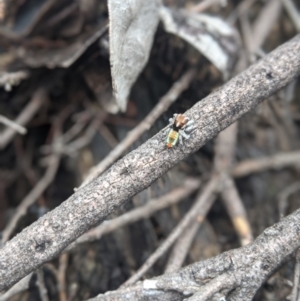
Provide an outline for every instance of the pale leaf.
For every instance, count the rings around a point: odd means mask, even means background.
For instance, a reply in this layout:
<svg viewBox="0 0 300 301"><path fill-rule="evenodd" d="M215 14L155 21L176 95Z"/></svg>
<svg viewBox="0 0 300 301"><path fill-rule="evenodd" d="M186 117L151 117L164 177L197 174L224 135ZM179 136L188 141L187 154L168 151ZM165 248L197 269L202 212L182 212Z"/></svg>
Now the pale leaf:
<svg viewBox="0 0 300 301"><path fill-rule="evenodd" d="M110 52L111 70L113 82L113 86L116 100L121 110L125 112L127 105L128 97L132 86L143 69L148 60L154 37L159 20L159 4L158 0L152 0L148 1L140 0L108 0L110 24Z"/></svg>
<svg viewBox="0 0 300 301"><path fill-rule="evenodd" d="M187 10L172 9L162 6L160 9L160 17L164 25L165 30L178 36L186 41L196 48L201 53L222 72L224 78L227 78L234 65L237 58L240 45L240 39L235 29L227 24L222 19L204 14L199 14L186 11Z"/></svg>

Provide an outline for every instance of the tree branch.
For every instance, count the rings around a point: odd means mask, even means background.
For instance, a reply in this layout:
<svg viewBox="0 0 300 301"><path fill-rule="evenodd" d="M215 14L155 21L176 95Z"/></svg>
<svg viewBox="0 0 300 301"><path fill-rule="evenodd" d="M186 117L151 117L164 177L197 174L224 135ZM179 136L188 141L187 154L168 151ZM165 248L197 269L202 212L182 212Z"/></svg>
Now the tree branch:
<svg viewBox="0 0 300 301"><path fill-rule="evenodd" d="M198 103L186 112L187 116L195 121L196 129L189 140L183 145L178 145L170 150L165 148L165 131L161 131L141 146L127 155L112 166L109 170L89 184L78 190L67 200L58 207L41 218L4 245L0 252L0 291L9 287L45 262L50 260L56 256L70 243L93 226L103 220L117 208L134 195L148 186L179 162L197 150L214 136L261 102L293 80L300 72L300 34L290 41L279 47L256 64L234 78L225 85Z"/></svg>
<svg viewBox="0 0 300 301"><path fill-rule="evenodd" d="M252 243L242 248L231 250L213 258L192 264L182 269L177 273L166 274L149 280L145 280L129 287L97 296L89 301L111 301L116 300L123 301L132 300L136 301L159 300L169 301L190 300L200 300L204 301L209 300L216 294L221 292L227 301L238 300L248 301L252 300L256 292L267 278L282 261L296 250L300 245L300 209L278 223L268 228Z"/></svg>

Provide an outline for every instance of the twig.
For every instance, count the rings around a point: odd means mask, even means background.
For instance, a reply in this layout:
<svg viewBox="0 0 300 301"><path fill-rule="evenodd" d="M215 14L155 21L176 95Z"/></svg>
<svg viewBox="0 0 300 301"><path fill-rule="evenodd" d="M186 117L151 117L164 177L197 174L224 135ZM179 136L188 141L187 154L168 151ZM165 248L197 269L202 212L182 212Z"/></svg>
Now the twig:
<svg viewBox="0 0 300 301"><path fill-rule="evenodd" d="M237 128L237 122L227 128L218 135L216 142L215 151L216 155L215 160L215 169L222 174L221 193L221 197L223 201L227 211L231 219L235 229L239 237L242 246L248 244L253 241L252 233L249 221L247 217L246 211L240 196L233 180L229 173L229 171L233 163L235 155L236 146Z"/></svg>
<svg viewBox="0 0 300 301"><path fill-rule="evenodd" d="M114 231L119 228L124 226L149 217L158 211L166 208L179 202L183 200L198 188L199 188L200 182L199 180L193 178L189 178L184 181L182 186L171 191L165 195L155 200L150 200L146 205L132 210L118 217L104 222L97 227L91 230L79 238L67 248L68 252L70 250L78 244L99 239L104 235Z"/></svg>
<svg viewBox="0 0 300 301"><path fill-rule="evenodd" d="M169 259L166 265L165 272L166 273L177 272L182 266L197 232L202 224L203 220L203 218L201 218L198 223L198 220L194 221L182 234L177 240L169 257Z"/></svg>
<svg viewBox="0 0 300 301"><path fill-rule="evenodd" d="M25 134L27 133L27 129L24 127L14 122L2 115L0 115L0 123L2 123L9 127L10 127L14 130L20 134L24 135Z"/></svg>
<svg viewBox="0 0 300 301"><path fill-rule="evenodd" d="M227 5L227 0L203 0L198 4L192 7L191 8L190 10L195 13L200 13L206 10L211 6L215 4L218 4L223 7Z"/></svg>
<svg viewBox="0 0 300 301"><path fill-rule="evenodd" d="M126 286L134 283L142 277L153 265L172 245L182 234L189 226L193 220L201 219L207 213L214 201L214 194L216 190L216 187L219 181L219 177L213 177L206 185L200 193L196 199L195 203L190 209L180 222L174 229L165 241L161 245L146 261L135 274L124 283L123 286Z"/></svg>
<svg viewBox="0 0 300 301"><path fill-rule="evenodd" d="M46 91L43 89L38 89L34 94L32 98L14 122L19 125L22 126L26 125L33 117L38 111L42 105L46 102L47 98ZM0 135L0 150L5 148L10 142L16 134L16 130L14 128L10 127L4 130Z"/></svg>
<svg viewBox="0 0 300 301"><path fill-rule="evenodd" d="M245 160L237 164L233 169L231 173L233 177L243 177L249 175L253 173L262 172L271 169L279 170L285 167L291 166L295 167L300 166L300 154L299 150L294 152L291 152L279 154L267 157L264 157L256 159L251 159Z"/></svg>
<svg viewBox="0 0 300 301"><path fill-rule="evenodd" d="M295 5L292 0L282 0L284 6L292 21L297 31L300 32L300 15L299 15L297 7Z"/></svg>
<svg viewBox="0 0 300 301"><path fill-rule="evenodd" d="M47 288L46 288L44 280L44 275L42 267L37 270L37 285L39 289L40 295L42 301L49 301Z"/></svg>
<svg viewBox="0 0 300 301"><path fill-rule="evenodd" d="M249 51L253 54L257 53L257 52L263 44L265 40L268 36L272 28L279 18L282 6L281 0L274 0L267 2L256 19L252 28L252 43L249 45L250 47Z"/></svg>
<svg viewBox="0 0 300 301"><path fill-rule="evenodd" d="M300 209L273 226L266 229L253 243L235 250L231 250L213 258L192 264L182 269L177 273L166 274L152 279L139 282L132 286L105 293L89 300L90 301L111 301L116 300L123 301L128 300L141 301L150 299L167 301L180 300L192 296L189 300L198 300L207 301L220 291L223 293L223 299L230 300L236 300L251 301L259 288L282 261L293 253L300 245L300 235L299 231L300 217Z"/></svg>
<svg viewBox="0 0 300 301"><path fill-rule="evenodd" d="M6 292L2 295L0 295L0 301L4 301L8 300L13 296L26 290L29 288L30 281L33 275L33 273L31 273L25 277L18 282L14 285Z"/></svg>
<svg viewBox="0 0 300 301"><path fill-rule="evenodd" d="M300 249L298 249L296 253L295 259L296 263L295 261L294 279L293 287L292 292L292 298L289 300L294 301L299 301L299 290L300 272Z"/></svg>
<svg viewBox="0 0 300 301"><path fill-rule="evenodd" d="M207 97L196 104L184 114L195 121L195 130L186 142L171 149L166 149L165 142L165 128L138 148L127 155L116 163L100 177L76 192L66 201L25 229L0 249L0 290L6 289L45 262L50 260L56 256L69 244L85 232L104 219L134 195L147 187L180 161L186 158L201 147L210 139L255 107L265 99L279 90L300 74L300 34L293 39L267 55L261 60L234 78Z"/></svg>
<svg viewBox="0 0 300 301"><path fill-rule="evenodd" d="M296 193L294 192L300 191L300 182L297 182L290 185L282 191L279 195L278 205L279 213L280 218L283 218L286 214L287 205L288 199L290 195Z"/></svg>
<svg viewBox="0 0 300 301"><path fill-rule="evenodd" d="M58 283L59 299L61 301L66 301L68 300L67 296L66 287L66 272L68 265L69 254L65 253L59 257L59 264L57 276Z"/></svg>
<svg viewBox="0 0 300 301"><path fill-rule="evenodd" d="M158 103L146 117L141 123L128 133L125 139L120 142L118 146L117 146L96 166L90 171L90 173L84 181L81 186L82 187L89 183L94 179L100 175L104 171L113 163L146 131L152 126L159 116L169 108L171 104L175 102L181 93L188 88L195 75L195 69L190 69L176 82L173 85L166 95L163 96Z"/></svg>
<svg viewBox="0 0 300 301"><path fill-rule="evenodd" d="M69 155L73 153L78 151L89 144L97 132L99 126L103 120L104 116L101 118L100 114L98 114L82 136L66 145L63 146L62 151L64 154L68 154Z"/></svg>
<svg viewBox="0 0 300 301"><path fill-rule="evenodd" d="M238 17L242 17L240 16L245 15L246 12L250 10L251 6L258 0L244 0L240 2L235 10L231 14L227 20L228 23L233 25L234 24L236 23Z"/></svg>
<svg viewBox="0 0 300 301"><path fill-rule="evenodd" d="M248 219L246 211L240 196L233 180L228 174L223 177L223 189L221 193L221 196L227 211L232 221L234 227L239 237L241 245L244 246L252 242L253 238L251 227Z"/></svg>
<svg viewBox="0 0 300 301"><path fill-rule="evenodd" d="M4 230L2 232L2 244L4 244L9 238L17 225L17 224L21 217L25 215L28 209L46 189L50 185L54 178L56 174L59 165L60 159L60 155L54 155L50 158L49 165L44 175L41 179L36 185L23 200L19 205L16 210L12 218L8 223Z"/></svg>
<svg viewBox="0 0 300 301"><path fill-rule="evenodd" d="M112 133L106 125L102 124L98 127L98 131L100 134L106 141L111 148L115 148L118 144L118 142L116 138L114 137Z"/></svg>

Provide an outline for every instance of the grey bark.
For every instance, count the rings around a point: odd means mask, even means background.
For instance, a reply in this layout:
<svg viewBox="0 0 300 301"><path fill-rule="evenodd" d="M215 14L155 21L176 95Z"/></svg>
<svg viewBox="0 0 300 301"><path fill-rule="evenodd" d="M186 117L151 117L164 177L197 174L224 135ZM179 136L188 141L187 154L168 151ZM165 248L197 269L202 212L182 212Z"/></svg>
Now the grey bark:
<svg viewBox="0 0 300 301"><path fill-rule="evenodd" d="M188 297L186 300L211 300L216 294L221 293L229 301L243 301L252 300L256 292L261 285L280 263L297 249L300 245L300 209L278 223L268 228L252 243L244 247L226 252L220 255L210 259L192 264L182 269L177 273L166 274L149 280L145 280L129 287L98 296L88 301L133 301L162 300L166 301L183 300Z"/></svg>
<svg viewBox="0 0 300 301"><path fill-rule="evenodd" d="M184 145L179 145L171 149L165 149L165 131L161 131L138 148L124 157L112 166L109 170L89 184L78 190L67 200L58 207L41 218L4 245L0 252L0 291L9 287L44 263L55 257L74 240L96 224L103 220L118 207L135 194L147 187L176 164L197 150L209 140L244 114L252 109L265 99L293 80L300 72L300 35L284 44L210 95L195 105L185 114L195 121L196 129Z"/></svg>

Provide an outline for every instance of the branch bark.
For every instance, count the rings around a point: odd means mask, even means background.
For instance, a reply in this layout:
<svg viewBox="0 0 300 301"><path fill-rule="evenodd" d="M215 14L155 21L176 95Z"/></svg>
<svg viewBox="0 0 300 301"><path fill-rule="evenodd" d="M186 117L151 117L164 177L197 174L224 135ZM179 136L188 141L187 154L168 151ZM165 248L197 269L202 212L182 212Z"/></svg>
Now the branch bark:
<svg viewBox="0 0 300 301"><path fill-rule="evenodd" d="M231 80L225 85L198 103L186 112L187 116L195 121L196 129L189 140L183 145L179 145L170 150L165 148L165 131L161 131L141 146L127 155L112 166L109 170L89 184L78 190L67 200L51 212L41 218L4 245L0 252L0 291L9 287L47 261L55 257L70 243L93 226L103 220L118 207L135 194L147 187L176 164L197 150L214 136L261 102L293 80L300 72L300 34L295 38L281 46L254 65Z"/></svg>
<svg viewBox="0 0 300 301"><path fill-rule="evenodd" d="M149 280L145 280L129 287L97 296L89 301L111 301L116 300L123 301L132 300L137 301L160 300L168 301L191 300L200 300L204 301L209 300L217 294L221 293L223 295L218 300L226 298L229 301L248 301L252 300L256 292L273 271L278 267L280 263L297 249L300 245L300 209L273 226L268 228L252 243L244 247L226 252L220 255L210 259L192 264L182 269L177 273L166 274Z"/></svg>

